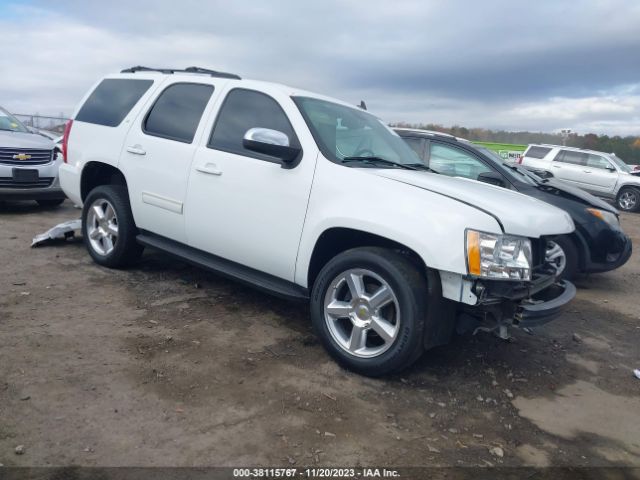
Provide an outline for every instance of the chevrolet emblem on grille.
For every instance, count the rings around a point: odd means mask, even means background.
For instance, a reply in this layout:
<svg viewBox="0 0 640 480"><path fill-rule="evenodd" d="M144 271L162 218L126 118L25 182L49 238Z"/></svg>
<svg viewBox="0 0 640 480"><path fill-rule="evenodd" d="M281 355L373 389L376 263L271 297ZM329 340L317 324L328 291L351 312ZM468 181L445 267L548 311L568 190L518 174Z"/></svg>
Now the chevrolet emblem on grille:
<svg viewBox="0 0 640 480"><path fill-rule="evenodd" d="M12 158L16 160L27 160L31 159L31 155L21 153L19 154L14 154Z"/></svg>

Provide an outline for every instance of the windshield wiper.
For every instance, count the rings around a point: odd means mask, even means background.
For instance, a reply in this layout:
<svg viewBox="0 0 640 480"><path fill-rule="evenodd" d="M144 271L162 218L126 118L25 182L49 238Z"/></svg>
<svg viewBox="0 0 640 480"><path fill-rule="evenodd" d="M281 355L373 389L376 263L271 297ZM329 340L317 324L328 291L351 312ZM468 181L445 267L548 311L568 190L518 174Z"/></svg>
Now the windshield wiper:
<svg viewBox="0 0 640 480"><path fill-rule="evenodd" d="M410 164L404 164L409 166L414 167L419 170L422 170L438 174L441 173L421 163L412 163Z"/></svg>
<svg viewBox="0 0 640 480"><path fill-rule="evenodd" d="M15 132L19 132L16 130L8 129L0 128L0 131L6 131Z"/></svg>
<svg viewBox="0 0 640 480"><path fill-rule="evenodd" d="M362 163L375 166L387 166L395 168L401 168L409 170L418 170L417 165L413 164L403 164L394 162L380 157L372 156L353 156L349 157L344 157L340 162L344 164L351 163Z"/></svg>

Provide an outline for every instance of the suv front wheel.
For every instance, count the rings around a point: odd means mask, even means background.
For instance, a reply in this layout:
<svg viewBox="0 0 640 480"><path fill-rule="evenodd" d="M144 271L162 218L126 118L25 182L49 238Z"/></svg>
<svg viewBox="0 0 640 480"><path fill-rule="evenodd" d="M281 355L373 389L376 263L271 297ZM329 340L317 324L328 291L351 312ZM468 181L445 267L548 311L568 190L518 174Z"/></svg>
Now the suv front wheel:
<svg viewBox="0 0 640 480"><path fill-rule="evenodd" d="M375 247L351 249L336 256L322 269L313 286L311 302L311 315L314 328L324 346L333 358L345 367L363 375L380 376L401 370L417 360L423 350L423 332L427 309L427 286L425 276L404 256L392 250Z"/></svg>
<svg viewBox="0 0 640 480"><path fill-rule="evenodd" d="M105 185L94 188L85 199L82 215L82 232L85 244L91 256L96 263L111 268L117 268L126 266L136 261L143 251L143 247L136 242L137 229L135 225L131 211L126 187L119 185Z"/></svg>

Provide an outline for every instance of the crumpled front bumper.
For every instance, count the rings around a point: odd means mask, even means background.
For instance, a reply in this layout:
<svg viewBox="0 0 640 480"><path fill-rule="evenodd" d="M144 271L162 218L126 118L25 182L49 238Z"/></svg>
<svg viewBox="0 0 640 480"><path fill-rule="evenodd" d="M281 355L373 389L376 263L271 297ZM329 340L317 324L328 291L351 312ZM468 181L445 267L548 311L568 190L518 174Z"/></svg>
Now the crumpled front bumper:
<svg viewBox="0 0 640 480"><path fill-rule="evenodd" d="M569 281L564 280L555 283L544 290L541 294L525 300L521 301L517 308L514 318L514 324L523 327L533 327L542 325L556 318L565 306L572 301L576 294L576 287Z"/></svg>
<svg viewBox="0 0 640 480"><path fill-rule="evenodd" d="M493 315L498 322L508 322L521 327L530 327L542 325L556 318L562 311L564 307L572 301L576 294L576 288L571 282L564 280L557 280L554 267L548 265L540 267L534 271L531 281L527 282L514 282L490 280L480 280L475 287L480 303L478 308Z"/></svg>

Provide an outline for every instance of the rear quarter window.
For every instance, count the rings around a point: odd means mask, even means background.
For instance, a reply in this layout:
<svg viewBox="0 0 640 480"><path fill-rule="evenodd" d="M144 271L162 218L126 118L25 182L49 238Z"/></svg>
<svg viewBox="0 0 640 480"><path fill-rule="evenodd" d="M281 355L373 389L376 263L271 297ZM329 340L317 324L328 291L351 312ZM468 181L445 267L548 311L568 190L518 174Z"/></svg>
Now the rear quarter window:
<svg viewBox="0 0 640 480"><path fill-rule="evenodd" d="M95 89L87 99L74 120L100 125L112 127L118 126L153 83L153 80L133 79L104 79Z"/></svg>
<svg viewBox="0 0 640 480"><path fill-rule="evenodd" d="M551 150L551 148L541 147L531 147L527 152L525 156L528 157L532 158L541 159L545 157Z"/></svg>

